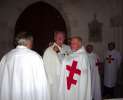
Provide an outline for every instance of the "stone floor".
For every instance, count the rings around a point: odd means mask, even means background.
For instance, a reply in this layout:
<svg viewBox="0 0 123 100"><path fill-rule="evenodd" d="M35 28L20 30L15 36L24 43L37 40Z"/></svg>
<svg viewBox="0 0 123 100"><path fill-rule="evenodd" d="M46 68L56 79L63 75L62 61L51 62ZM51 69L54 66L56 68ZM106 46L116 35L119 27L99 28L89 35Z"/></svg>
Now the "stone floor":
<svg viewBox="0 0 123 100"><path fill-rule="evenodd" d="M118 79L117 80L118 80L117 83L118 84L117 87L115 89L114 95L116 98L123 98L123 66L122 65L118 73ZM103 92L103 77L101 78L102 80L101 83L102 83L102 92ZM115 99L112 99L112 100L115 100ZM118 99L116 99L116 100L118 100ZM120 99L123 100L123 99ZM111 100L109 99L109 100ZM123 65L123 64L122 64ZM107 97L108 98L108 97Z"/></svg>
<svg viewBox="0 0 123 100"><path fill-rule="evenodd" d="M123 98L123 85L118 85L115 90L115 94L114 92L116 98Z"/></svg>
<svg viewBox="0 0 123 100"><path fill-rule="evenodd" d="M123 98L123 85L117 85L116 89L115 87L114 96L116 98ZM109 96L106 96L102 98L105 100L123 100L123 99L113 99L113 98Z"/></svg>

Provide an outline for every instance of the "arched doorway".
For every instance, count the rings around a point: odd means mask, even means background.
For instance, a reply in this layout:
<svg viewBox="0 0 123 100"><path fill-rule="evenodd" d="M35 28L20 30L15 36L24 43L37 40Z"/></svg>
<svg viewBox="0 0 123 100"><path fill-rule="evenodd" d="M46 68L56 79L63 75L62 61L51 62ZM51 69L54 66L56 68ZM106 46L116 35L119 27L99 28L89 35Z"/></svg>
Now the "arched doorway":
<svg viewBox="0 0 123 100"><path fill-rule="evenodd" d="M67 34L67 31L64 19L63 18L59 11L55 8L48 4L43 2L38 2L36 3L35 3L27 7L22 13L19 17L16 23L15 28L15 33L18 33L20 31L25 31L32 32L33 35L35 40L34 41L34 50L35 50L40 54L42 55L44 51L48 46L49 42L53 41L53 32L56 30L61 30L66 32Z"/></svg>

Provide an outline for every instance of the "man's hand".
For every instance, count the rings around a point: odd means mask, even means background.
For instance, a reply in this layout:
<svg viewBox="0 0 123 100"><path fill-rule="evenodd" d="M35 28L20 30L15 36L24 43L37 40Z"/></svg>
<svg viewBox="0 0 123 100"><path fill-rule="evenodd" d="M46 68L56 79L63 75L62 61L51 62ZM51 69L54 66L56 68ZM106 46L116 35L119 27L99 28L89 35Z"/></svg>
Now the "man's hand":
<svg viewBox="0 0 123 100"><path fill-rule="evenodd" d="M53 49L56 53L59 53L60 51L58 47L56 46L54 46Z"/></svg>

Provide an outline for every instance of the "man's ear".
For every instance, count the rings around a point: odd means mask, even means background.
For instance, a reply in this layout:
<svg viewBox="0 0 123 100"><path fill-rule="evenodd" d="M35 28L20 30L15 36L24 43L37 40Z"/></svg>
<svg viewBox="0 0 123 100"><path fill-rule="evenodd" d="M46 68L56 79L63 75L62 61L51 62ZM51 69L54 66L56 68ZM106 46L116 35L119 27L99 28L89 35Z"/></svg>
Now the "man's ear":
<svg viewBox="0 0 123 100"><path fill-rule="evenodd" d="M32 49L33 45L33 42L29 40L27 40L27 47L30 49Z"/></svg>

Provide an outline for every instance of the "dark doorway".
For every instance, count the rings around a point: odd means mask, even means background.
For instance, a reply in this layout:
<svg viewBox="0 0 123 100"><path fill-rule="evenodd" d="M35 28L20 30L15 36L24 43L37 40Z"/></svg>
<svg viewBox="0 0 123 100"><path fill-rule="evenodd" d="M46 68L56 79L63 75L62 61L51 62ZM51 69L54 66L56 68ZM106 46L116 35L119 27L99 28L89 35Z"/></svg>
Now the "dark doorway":
<svg viewBox="0 0 123 100"><path fill-rule="evenodd" d="M38 53L42 55L44 51L48 46L49 42L52 42L53 40L53 32L57 30L61 30L66 32L67 34L67 31L64 19L63 18L57 9L46 3L42 2L38 2L36 3L35 3L27 7L22 13L19 17L16 23L15 30L15 34L16 34L20 31L27 31L32 33L34 37L34 50L38 52Z"/></svg>

